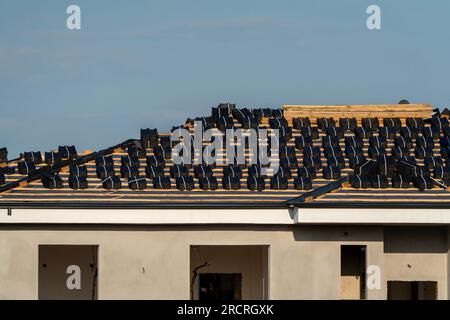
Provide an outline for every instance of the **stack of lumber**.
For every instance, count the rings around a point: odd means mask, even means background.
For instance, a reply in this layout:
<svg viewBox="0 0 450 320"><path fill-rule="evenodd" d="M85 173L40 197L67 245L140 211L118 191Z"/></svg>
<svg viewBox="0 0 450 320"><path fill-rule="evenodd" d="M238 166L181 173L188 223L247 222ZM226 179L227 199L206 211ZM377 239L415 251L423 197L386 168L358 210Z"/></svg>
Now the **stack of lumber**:
<svg viewBox="0 0 450 320"><path fill-rule="evenodd" d="M388 105L284 105L283 108L284 116L291 125L293 118L302 117L309 117L313 125L316 124L316 119L324 117L333 117L336 121L340 118L351 118L355 117L360 125L362 118L372 117L376 117L381 119L386 118L400 118L402 122L402 125L405 125L405 119L409 117L426 118L430 118L433 113L433 107L429 104L392 104Z"/></svg>

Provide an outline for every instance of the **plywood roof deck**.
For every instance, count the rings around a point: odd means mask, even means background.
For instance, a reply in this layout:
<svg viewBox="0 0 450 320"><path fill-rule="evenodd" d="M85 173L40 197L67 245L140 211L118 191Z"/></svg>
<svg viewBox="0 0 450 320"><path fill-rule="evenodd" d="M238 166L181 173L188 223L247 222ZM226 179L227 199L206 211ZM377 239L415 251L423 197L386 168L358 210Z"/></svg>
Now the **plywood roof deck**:
<svg viewBox="0 0 450 320"><path fill-rule="evenodd" d="M151 181L147 178L147 189L140 191L133 191L128 188L126 179L122 179L122 189L107 191L101 187L101 180L95 175L95 161L87 162L89 188L84 190L73 190L68 187L68 168L61 170L60 174L64 183L64 188L51 190L44 188L39 180L14 188L7 192L0 193L0 206L4 203L63 203L67 202L92 203L115 203L119 204L136 203L231 203L274 203L283 202L298 197L306 192L293 189L293 179L289 179L289 186L287 190L270 190L269 179L266 179L266 188L263 192L251 191L246 188L247 169L244 169L240 190L225 190L221 187L215 191L204 191L199 188L197 179L195 183L195 189L191 191L179 191L176 187L173 178L171 189L165 190L154 189ZM403 122L407 117L430 118L433 114L433 107L428 104L417 104L403 105L362 105L340 106L317 106L287 105L283 106L284 116L292 125L292 119L296 117L309 117L312 121L312 125L316 126L316 119L322 117L332 117L336 120L342 117L356 117L359 123L362 118L370 117L387 118L401 118ZM318 203L382 203L397 202L414 203L418 202L435 203L450 203L450 192L437 187L422 192L416 189L371 189L357 190L347 186L335 192L313 200ZM120 157L127 154L124 149L115 149L113 155L116 172L120 172ZM313 189L326 185L333 181L324 179L321 172L317 172L317 179L313 179ZM25 177L18 174L7 175L7 184ZM301 135L299 130L293 129L293 135L287 146L295 146L295 137ZM345 158L346 167L342 172L342 176L349 175L353 171L349 167L349 160ZM219 166L214 171L220 186L223 167ZM140 174L145 177L145 159L141 159ZM297 150L297 159L300 166L303 161L303 154ZM321 147L321 137L326 134L320 132L320 139L314 141L313 145ZM168 161L164 170L167 176L171 162ZM437 145L433 152L435 156L439 156L440 151ZM367 138L363 149L366 154L369 146ZM344 151L345 145L343 139L339 144ZM388 150L393 146L392 141L388 141ZM263 118L262 125L268 122L268 118ZM326 162L322 149L321 160ZM153 151L147 149L147 155L152 155ZM17 160L9 164L17 167ZM240 127L239 123L235 120L235 126ZM351 136L352 132L347 132L346 136Z"/></svg>
<svg viewBox="0 0 450 320"><path fill-rule="evenodd" d="M316 124L315 119L325 117L332 117L337 120L340 118L356 118L359 124L361 124L361 119L370 117L387 118L400 118L402 121L402 125L405 125L405 119L409 117L425 118L430 118L433 113L433 107L429 104L391 104L389 105L284 105L283 108L285 118L292 124L292 119L296 117L308 117Z"/></svg>

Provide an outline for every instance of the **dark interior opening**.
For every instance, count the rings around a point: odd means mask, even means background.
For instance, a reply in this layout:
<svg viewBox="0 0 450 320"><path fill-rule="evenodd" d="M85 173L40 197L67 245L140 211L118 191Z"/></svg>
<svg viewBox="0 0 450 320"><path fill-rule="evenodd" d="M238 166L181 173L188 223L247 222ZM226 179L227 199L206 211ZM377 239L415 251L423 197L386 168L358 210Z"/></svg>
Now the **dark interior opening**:
<svg viewBox="0 0 450 320"><path fill-rule="evenodd" d="M209 273L204 274L199 274L199 299L205 301L224 301L241 300L241 292L242 274L238 273L232 273L228 274L220 273Z"/></svg>
<svg viewBox="0 0 450 320"><path fill-rule="evenodd" d="M343 245L341 248L341 299L366 299L366 294L365 285L366 279L365 275L366 265L366 246L354 245Z"/></svg>
<svg viewBox="0 0 450 320"><path fill-rule="evenodd" d="M388 300L437 300L437 281L388 281Z"/></svg>
<svg viewBox="0 0 450 320"><path fill-rule="evenodd" d="M38 289L39 299L44 300L93 300L97 299L97 289L98 269L97 265L98 245L39 245L39 260Z"/></svg>

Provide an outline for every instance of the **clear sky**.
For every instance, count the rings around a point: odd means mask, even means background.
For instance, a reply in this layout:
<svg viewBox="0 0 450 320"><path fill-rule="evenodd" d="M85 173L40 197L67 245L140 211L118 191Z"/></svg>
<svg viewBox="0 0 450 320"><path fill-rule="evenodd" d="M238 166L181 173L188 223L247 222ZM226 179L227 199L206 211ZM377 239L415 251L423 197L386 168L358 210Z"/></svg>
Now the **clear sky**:
<svg viewBox="0 0 450 320"><path fill-rule="evenodd" d="M0 146L7 146L12 157L22 151L52 149L61 144L75 144L79 150L107 147L138 135L140 127L157 127L162 131L184 122L186 118L210 113L211 106L227 101L250 107L263 106L278 107L284 104L340 104L393 103L405 98L413 102L427 102L442 108L450 101L450 0L394 0L309 0L226 0L157 0L108 1L104 0L0 0ZM81 7L81 30L67 30L66 25L66 9L71 3ZM382 30L369 31L366 26L367 7L372 4L380 5Z"/></svg>

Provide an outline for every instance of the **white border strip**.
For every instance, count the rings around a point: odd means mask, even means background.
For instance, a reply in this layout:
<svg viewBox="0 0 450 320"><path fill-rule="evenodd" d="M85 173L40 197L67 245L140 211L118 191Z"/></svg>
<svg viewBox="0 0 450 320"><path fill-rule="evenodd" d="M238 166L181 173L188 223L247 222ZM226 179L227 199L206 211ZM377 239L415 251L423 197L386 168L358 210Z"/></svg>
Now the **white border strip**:
<svg viewBox="0 0 450 320"><path fill-rule="evenodd" d="M8 215L8 209L0 209L0 224L137 224L149 225L168 224L245 224L264 225L277 224L281 225L304 224L450 224L450 209L403 209L313 208L278 209L138 209L11 209L11 215Z"/></svg>
<svg viewBox="0 0 450 320"><path fill-rule="evenodd" d="M0 224L40 223L45 224L288 224L292 225L294 223L287 209L233 209L231 210L219 209L122 209L33 209L11 209L11 215L7 216L7 209L0 211Z"/></svg>
<svg viewBox="0 0 450 320"><path fill-rule="evenodd" d="M450 209L388 209L342 208L299 208L296 213L294 221L298 224L450 224Z"/></svg>

